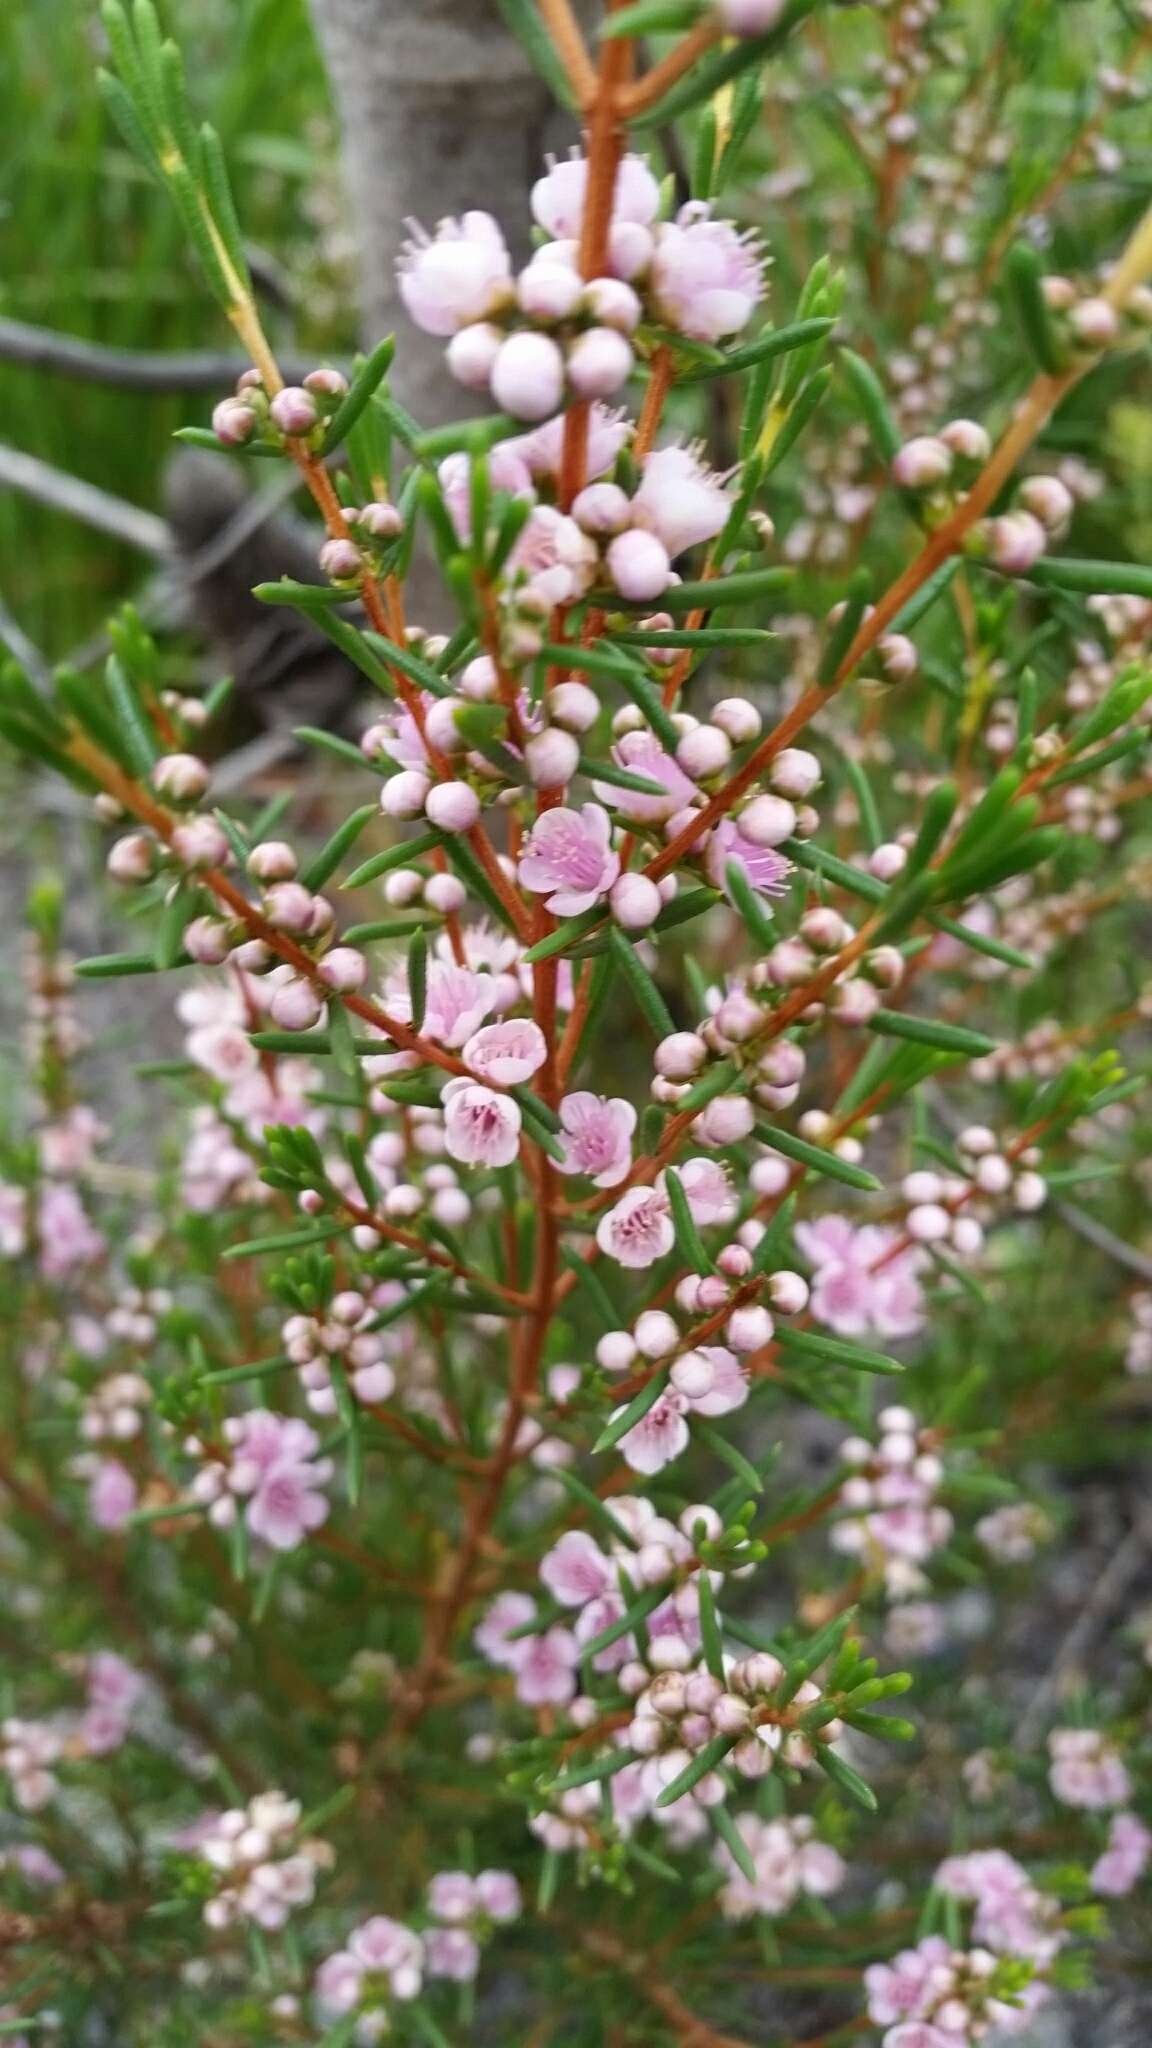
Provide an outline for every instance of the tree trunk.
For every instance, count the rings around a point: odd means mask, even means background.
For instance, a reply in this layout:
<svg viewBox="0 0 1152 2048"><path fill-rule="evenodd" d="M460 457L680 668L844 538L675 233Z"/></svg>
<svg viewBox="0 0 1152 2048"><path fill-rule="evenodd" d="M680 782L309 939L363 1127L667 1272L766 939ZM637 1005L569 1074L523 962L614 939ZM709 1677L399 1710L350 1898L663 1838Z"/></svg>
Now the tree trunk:
<svg viewBox="0 0 1152 2048"><path fill-rule="evenodd" d="M359 247L361 324L366 344L394 330L399 344L392 382L399 399L428 425L475 409L443 370L441 346L415 336L396 292L395 264L410 218L432 227L440 218L477 206L497 216L514 250L526 244L528 184L539 172L544 148L562 137L551 96L504 25L493 0L359 0L310 0L342 127L344 169Z"/></svg>

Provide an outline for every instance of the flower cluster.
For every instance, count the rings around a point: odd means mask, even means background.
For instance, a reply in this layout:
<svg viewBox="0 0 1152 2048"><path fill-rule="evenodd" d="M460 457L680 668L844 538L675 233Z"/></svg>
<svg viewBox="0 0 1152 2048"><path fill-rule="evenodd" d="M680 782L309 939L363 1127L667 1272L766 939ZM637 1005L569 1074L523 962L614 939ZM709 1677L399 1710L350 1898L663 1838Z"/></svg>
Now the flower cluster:
<svg viewBox="0 0 1152 2048"><path fill-rule="evenodd" d="M271 1931L283 1927L293 1912L311 1903L318 1874L332 1864L332 1851L326 1842L300 1835L301 1805L275 1790L255 1796L245 1807L230 1809L208 1819L195 1831L194 1852L214 1878L214 1887L202 1910L207 1926L221 1931L242 1920Z"/></svg>
<svg viewBox="0 0 1152 2048"><path fill-rule="evenodd" d="M840 1458L853 1471L840 1488L839 1503L845 1512L831 1530L831 1544L855 1557L881 1579L887 1598L899 1601L915 1598L928 1587L924 1564L949 1540L954 1518L936 1497L946 1475L937 1434L921 1428L908 1408L888 1407L878 1415L879 1437L875 1447L862 1438L850 1438L840 1446Z"/></svg>
<svg viewBox="0 0 1152 2048"><path fill-rule="evenodd" d="M191 1497L207 1509L209 1519L217 1528L232 1529L241 1519L250 1533L275 1550L292 1550L327 1519L330 1506L322 1490L334 1470L330 1458L315 1456L320 1444L316 1433L304 1422L261 1408L226 1420L223 1430L226 1452L211 1451L194 1436L185 1445L190 1455L204 1460L191 1485Z"/></svg>

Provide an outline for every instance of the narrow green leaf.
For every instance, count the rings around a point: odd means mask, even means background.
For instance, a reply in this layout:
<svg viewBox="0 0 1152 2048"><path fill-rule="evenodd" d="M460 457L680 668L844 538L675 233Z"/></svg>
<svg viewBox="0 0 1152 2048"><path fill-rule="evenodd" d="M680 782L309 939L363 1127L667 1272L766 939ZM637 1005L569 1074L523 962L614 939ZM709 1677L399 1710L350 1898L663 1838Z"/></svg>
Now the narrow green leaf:
<svg viewBox="0 0 1152 2048"><path fill-rule="evenodd" d="M677 378L677 385L698 383L726 375L745 372L791 351L825 338L834 328L837 322L830 318L813 318L799 321L767 333L728 354L721 364L704 366Z"/></svg>
<svg viewBox="0 0 1152 2048"><path fill-rule="evenodd" d="M329 422L320 449L320 455L325 458L340 447L367 407L391 364L395 349L394 336L388 336L375 347L353 377L348 391Z"/></svg>
<svg viewBox="0 0 1152 2048"><path fill-rule="evenodd" d="M884 1184L868 1171L839 1157L825 1148L817 1146L791 1133L762 1122L755 1126L755 1136L768 1147L819 1175L868 1192L879 1192Z"/></svg>
<svg viewBox="0 0 1152 2048"><path fill-rule="evenodd" d="M1004 263L1005 280L1024 337L1040 368L1048 375L1058 375L1065 366L1065 353L1060 344L1043 290L1043 265L1039 253L1030 244L1019 242L1010 249Z"/></svg>
<svg viewBox="0 0 1152 2048"><path fill-rule="evenodd" d="M608 934L609 953L614 957L623 977L630 987L639 1009L658 1039L662 1039L675 1031L675 1023L655 982L639 958L635 948L622 931L613 925Z"/></svg>
<svg viewBox="0 0 1152 2048"><path fill-rule="evenodd" d="M335 871L347 852L370 822L380 816L379 805L368 804L352 812L332 835L321 850L307 863L300 876L303 886L313 891L321 889Z"/></svg>
<svg viewBox="0 0 1152 2048"><path fill-rule="evenodd" d="M220 1255L225 1260L282 1252L325 1242L336 1236L345 1234L347 1226L337 1221L325 1224L313 1225L305 1229L249 1240L226 1247Z"/></svg>
<svg viewBox="0 0 1152 2048"><path fill-rule="evenodd" d="M600 1454L612 1449L635 1426L644 1418L659 1399L664 1390L667 1376L663 1370L656 1370L636 1395L611 1419L592 1446L593 1455Z"/></svg>
<svg viewBox="0 0 1152 2048"><path fill-rule="evenodd" d="M907 1370L902 1364L888 1355L868 1350L849 1341L814 1332L797 1330L782 1321L775 1328L775 1339L786 1351L848 1367L853 1370L874 1374L898 1374Z"/></svg>
<svg viewBox="0 0 1152 2048"><path fill-rule="evenodd" d="M661 608L674 616L697 609L709 611L734 605L755 604L778 593L788 587L795 572L786 566L772 566L709 580L691 581L671 586L660 596Z"/></svg>
<svg viewBox="0 0 1152 2048"><path fill-rule="evenodd" d="M761 894L754 888L743 862L730 858L725 864L726 891L733 907L745 926L754 945L761 950L769 950L775 943L776 936L771 908Z"/></svg>
<svg viewBox="0 0 1152 2048"><path fill-rule="evenodd" d="M668 1583L650 1587L634 1601L618 1619L580 1647L580 1661L588 1665L604 1650L630 1633L648 1617L668 1596Z"/></svg>
<svg viewBox="0 0 1152 2048"><path fill-rule="evenodd" d="M694 1437L703 1444L738 1477L749 1494L757 1496L763 1492L763 1476L738 1447L715 1426L701 1420L697 1414L693 1419L692 1428Z"/></svg>
<svg viewBox="0 0 1152 2048"><path fill-rule="evenodd" d="M669 1167L665 1174L665 1185L669 1198L678 1251L686 1266L700 1275L708 1275L714 1271L714 1263L706 1249L692 1215L689 1203L679 1176L675 1169Z"/></svg>
<svg viewBox="0 0 1152 2048"><path fill-rule="evenodd" d="M877 453L886 465L890 464L902 443L902 437L876 373L867 361L846 346L838 350L838 361L853 394Z"/></svg>
<svg viewBox="0 0 1152 2048"><path fill-rule="evenodd" d="M878 1801L875 1794L857 1772L826 1743L817 1742L813 1745L816 1762L841 1790L867 1811L878 1812Z"/></svg>
<svg viewBox="0 0 1152 2048"><path fill-rule="evenodd" d="M104 669L105 683L119 729L132 766L132 772L138 779L147 780L160 753L157 737L141 705L134 686L117 656L110 655Z"/></svg>
<svg viewBox="0 0 1152 2048"><path fill-rule="evenodd" d="M903 1038L939 1051L954 1053L971 1058L985 1057L998 1050L997 1041L968 1028L880 1008L869 1020L869 1028L880 1035Z"/></svg>
<svg viewBox="0 0 1152 2048"><path fill-rule="evenodd" d="M726 1805L722 1804L708 1809L708 1819L713 1832L728 1850L739 1870L750 1883L757 1883L757 1870L750 1851Z"/></svg>
<svg viewBox="0 0 1152 2048"><path fill-rule="evenodd" d="M548 1786L549 1796L553 1798L564 1792L589 1783L605 1781L637 1760L630 1750L619 1749L566 1771Z"/></svg>
<svg viewBox="0 0 1152 2048"><path fill-rule="evenodd" d="M359 888L386 873L420 859L440 844L439 835L433 831L414 835L366 861L345 879L343 886L347 889Z"/></svg>
<svg viewBox="0 0 1152 2048"><path fill-rule="evenodd" d="M662 1809L672 1804L694 1788L702 1778L715 1769L734 1746L738 1738L734 1736L721 1735L714 1738L699 1751L688 1766L660 1793L655 1802L656 1807Z"/></svg>

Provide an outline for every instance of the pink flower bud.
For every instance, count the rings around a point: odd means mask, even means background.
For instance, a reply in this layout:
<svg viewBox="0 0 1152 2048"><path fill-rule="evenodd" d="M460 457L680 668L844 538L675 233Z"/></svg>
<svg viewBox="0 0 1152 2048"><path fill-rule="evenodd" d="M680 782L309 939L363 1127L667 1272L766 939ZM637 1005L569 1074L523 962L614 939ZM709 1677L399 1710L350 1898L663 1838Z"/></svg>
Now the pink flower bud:
<svg viewBox="0 0 1152 2048"><path fill-rule="evenodd" d="M354 581L360 577L364 567L363 555L353 540L337 537L326 540L319 552L319 565L324 575L334 582Z"/></svg>
<svg viewBox="0 0 1152 2048"><path fill-rule="evenodd" d="M246 863L247 871L253 879L265 884L292 880L297 872L297 857L291 846L284 842L261 842L250 851Z"/></svg>
<svg viewBox="0 0 1152 2048"><path fill-rule="evenodd" d="M232 942L228 925L221 919L209 916L202 916L192 920L184 931L184 948L199 965L218 966L227 960L232 950Z"/></svg>
<svg viewBox="0 0 1152 2048"><path fill-rule="evenodd" d="M442 698L434 701L427 709L425 716L425 733L428 743L439 752L449 755L465 751L466 743L456 721L456 713L461 707L456 699Z"/></svg>
<svg viewBox="0 0 1152 2048"><path fill-rule="evenodd" d="M696 1137L706 1145L720 1147L736 1143L750 1134L755 1122L754 1105L745 1096L723 1095L714 1099L696 1119L692 1127Z"/></svg>
<svg viewBox="0 0 1152 2048"><path fill-rule="evenodd" d="M601 277L590 281L584 289L584 303L600 325L618 330L626 334L633 332L642 317L642 305L636 293L627 283L616 277Z"/></svg>
<svg viewBox="0 0 1152 2048"><path fill-rule="evenodd" d="M655 1360L665 1356L674 1350L679 1340L679 1331L676 1322L667 1312L660 1310L645 1310L637 1319L633 1332L637 1349L649 1360Z"/></svg>
<svg viewBox="0 0 1152 2048"><path fill-rule="evenodd" d="M434 874L425 885L422 898L429 908L442 915L454 914L462 909L467 899L467 892L463 883L454 875Z"/></svg>
<svg viewBox="0 0 1152 2048"><path fill-rule="evenodd" d="M917 436L905 443L898 451L892 462L891 470L894 481L903 488L917 491L934 488L944 483L951 474L953 458L951 449L943 440L932 436Z"/></svg>
<svg viewBox="0 0 1152 2048"><path fill-rule="evenodd" d="M585 684L573 681L560 683L548 694L548 709L553 722L570 732L580 734L590 729L599 717L600 705L595 692Z"/></svg>
<svg viewBox="0 0 1152 2048"><path fill-rule="evenodd" d="M355 517L355 525L375 540L389 540L399 535L403 528L403 519L397 507L387 500L374 500L360 508Z"/></svg>
<svg viewBox="0 0 1152 2048"><path fill-rule="evenodd" d="M778 794L795 802L804 800L818 787L821 780L821 768L817 757L806 749L790 748L781 751L770 765L768 773L772 787Z"/></svg>
<svg viewBox="0 0 1152 2048"><path fill-rule="evenodd" d="M676 750L676 759L680 767L695 780L705 780L722 772L731 758L731 744L726 735L719 727L702 723L686 732L680 740Z"/></svg>
<svg viewBox="0 0 1152 2048"><path fill-rule="evenodd" d="M348 379L340 370L332 366L322 365L307 373L303 381L304 388L317 396L339 399L347 395L349 388Z"/></svg>
<svg viewBox="0 0 1152 2048"><path fill-rule="evenodd" d="M438 829L450 833L466 833L478 822L481 812L480 798L470 786L462 781L451 781L431 786L424 807L427 817Z"/></svg>
<svg viewBox="0 0 1152 2048"><path fill-rule="evenodd" d="M567 319L580 303L583 292L583 282L578 270L542 251L524 270L517 281L516 292L518 304L529 319L556 323Z"/></svg>
<svg viewBox="0 0 1152 2048"><path fill-rule="evenodd" d="M991 442L988 433L979 423L961 418L950 422L941 430L939 438L959 460L972 464L981 464L986 462L991 452Z"/></svg>
<svg viewBox="0 0 1152 2048"><path fill-rule="evenodd" d="M1094 350L1106 348L1117 339L1120 329L1120 317L1115 308L1105 299L1097 297L1082 300L1069 311L1069 325L1077 341L1087 348Z"/></svg>
<svg viewBox="0 0 1152 2048"><path fill-rule="evenodd" d="M275 928L296 935L307 935L311 925L314 900L311 891L293 880L272 885L268 890L263 905L265 919Z"/></svg>
<svg viewBox="0 0 1152 2048"><path fill-rule="evenodd" d="M616 393L627 380L634 363L633 349L622 334L614 327L594 327L579 335L569 348L567 358L567 375L572 388L579 396L588 399L606 398Z"/></svg>
<svg viewBox="0 0 1152 2048"><path fill-rule="evenodd" d="M827 906L820 906L805 913L799 924L799 933L802 939L817 952L834 953L846 945L852 934L851 928L839 913Z"/></svg>
<svg viewBox="0 0 1152 2048"><path fill-rule="evenodd" d="M907 864L908 855L906 849L895 842L885 842L869 855L867 866L869 874L884 882L892 882L902 873Z"/></svg>
<svg viewBox="0 0 1152 2048"><path fill-rule="evenodd" d="M655 1070L665 1078L675 1080L691 1080L697 1075L708 1057L707 1047L703 1039L693 1032L682 1031L667 1036L658 1044L655 1054Z"/></svg>
<svg viewBox="0 0 1152 2048"><path fill-rule="evenodd" d="M637 932L649 929L662 909L662 901L656 884L639 873L628 872L620 876L609 892L609 905L613 918L626 931Z"/></svg>
<svg viewBox="0 0 1152 2048"><path fill-rule="evenodd" d="M491 323L476 322L463 328L450 339L446 352L446 361L452 375L465 389L485 394L489 389L494 365L505 338L503 332Z"/></svg>
<svg viewBox="0 0 1152 2048"><path fill-rule="evenodd" d="M368 964L364 955L352 947L340 946L332 949L321 961L318 968L319 977L325 985L336 993L348 993L361 987L367 978Z"/></svg>
<svg viewBox="0 0 1152 2048"><path fill-rule="evenodd" d="M743 1043L754 1036L765 1022L765 1012L750 995L738 990L724 999L715 1015L714 1022L723 1039L736 1044Z"/></svg>
<svg viewBox="0 0 1152 2048"><path fill-rule="evenodd" d="M114 843L107 856L106 869L113 880L126 885L141 883L150 879L157 869L157 847L151 836L144 832L136 832L124 836Z"/></svg>
<svg viewBox="0 0 1152 2048"><path fill-rule="evenodd" d="M799 1273L786 1269L780 1269L769 1277L767 1291L773 1307L779 1314L790 1316L801 1313L807 1305L809 1294L808 1284Z"/></svg>
<svg viewBox="0 0 1152 2048"><path fill-rule="evenodd" d="M715 1369L711 1361L700 1351L687 1351L674 1362L669 1376L672 1386L687 1399L694 1400L704 1398L711 1391L715 1378Z"/></svg>
<svg viewBox="0 0 1152 2048"><path fill-rule="evenodd" d="M796 813L793 804L783 797L771 795L756 796L739 814L738 827L740 835L757 847L772 848L778 846L795 833Z"/></svg>
<svg viewBox="0 0 1152 2048"><path fill-rule="evenodd" d="M210 780L210 772L207 764L197 757L185 752L160 757L152 769L153 786L162 797L178 802L191 802L203 797Z"/></svg>
<svg viewBox="0 0 1152 2048"><path fill-rule="evenodd" d="M211 420L213 430L219 440L226 446L240 446L250 440L257 426L257 415L253 408L230 398L222 401L213 408Z"/></svg>
<svg viewBox="0 0 1152 2048"><path fill-rule="evenodd" d="M232 857L230 844L226 834L212 817L197 816L188 819L177 826L172 835L171 843L174 854L184 866L194 869L206 869L230 864Z"/></svg>
<svg viewBox="0 0 1152 2048"><path fill-rule="evenodd" d="M415 769L402 771L388 778L383 785L380 798L381 808L390 817L404 819L422 816L431 786L430 777Z"/></svg>
<svg viewBox="0 0 1152 2048"><path fill-rule="evenodd" d="M579 744L572 734L556 726L550 726L527 741L524 748L524 759L530 781L534 787L546 789L563 787L575 774L579 756Z"/></svg>
<svg viewBox="0 0 1152 2048"><path fill-rule="evenodd" d="M877 651L886 675L894 682L906 681L916 674L919 664L919 657L915 645L907 636L900 634L887 634L880 639Z"/></svg>
<svg viewBox="0 0 1152 2048"><path fill-rule="evenodd" d="M610 482L599 482L588 486L579 493L572 505L572 516L586 532L598 535L609 535L622 532L628 526L631 510L630 500L619 486Z"/></svg>
<svg viewBox="0 0 1152 2048"><path fill-rule="evenodd" d="M724 1247L718 1255L717 1263L721 1272L729 1279L744 1279L751 1270L752 1261L750 1252L742 1245L734 1243Z"/></svg>
<svg viewBox="0 0 1152 2048"><path fill-rule="evenodd" d="M630 528L613 539L607 551L606 562L610 578L620 595L631 602L648 602L656 598L667 588L671 578L671 565L667 552L656 536L638 528Z"/></svg>
<svg viewBox="0 0 1152 2048"><path fill-rule="evenodd" d="M987 522L988 557L1004 575L1025 575L1043 555L1048 537L1043 526L1031 513L1022 511L1005 514Z"/></svg>
<svg viewBox="0 0 1152 2048"><path fill-rule="evenodd" d="M273 422L285 435L294 436L306 435L315 427L320 416L315 400L310 392L300 386L286 386L272 399L269 410Z"/></svg>
<svg viewBox="0 0 1152 2048"><path fill-rule="evenodd" d="M602 1370L613 1373L626 1372L631 1368L637 1355L637 1346L631 1334L625 1331L612 1331L605 1334L597 1343L595 1355Z"/></svg>
<svg viewBox="0 0 1152 2048"><path fill-rule="evenodd" d="M767 1310L757 1305L747 1305L734 1310L725 1327L725 1338L730 1347L739 1353L747 1354L761 1349L771 1341L773 1333L772 1319Z"/></svg>
<svg viewBox="0 0 1152 2048"><path fill-rule="evenodd" d="M864 969L871 981L879 988L890 989L897 987L905 972L905 960L896 946L886 946L873 949L865 958Z"/></svg>
<svg viewBox="0 0 1152 2048"><path fill-rule="evenodd" d="M730 697L722 700L713 707L710 714L710 723L724 733L733 746L743 745L758 738L762 729L762 719L755 707L744 698Z"/></svg>
<svg viewBox="0 0 1152 2048"><path fill-rule="evenodd" d="M717 1733L727 1736L741 1735L749 1725L751 1711L748 1703L732 1693L722 1693L712 1706L710 1718Z"/></svg>
<svg viewBox="0 0 1152 2048"><path fill-rule="evenodd" d="M267 973L275 963L275 956L266 942L260 938L240 942L231 955L231 963L245 974L260 975Z"/></svg>
<svg viewBox="0 0 1152 2048"><path fill-rule="evenodd" d="M324 1005L323 999L310 983L302 978L293 978L282 983L274 990L269 1005L269 1013L275 1024L288 1031L307 1030L313 1028L323 1015Z"/></svg>
<svg viewBox="0 0 1152 2048"><path fill-rule="evenodd" d="M1022 485L1018 494L1021 507L1037 518L1049 533L1059 533L1070 521L1074 508L1074 500L1066 485L1058 477L1041 475L1029 478Z"/></svg>
<svg viewBox="0 0 1152 2048"><path fill-rule="evenodd" d="M503 342L493 365L491 383L492 394L498 405L513 416L531 421L543 420L558 410L562 399L564 382L564 360L556 343L544 335L521 331Z"/></svg>

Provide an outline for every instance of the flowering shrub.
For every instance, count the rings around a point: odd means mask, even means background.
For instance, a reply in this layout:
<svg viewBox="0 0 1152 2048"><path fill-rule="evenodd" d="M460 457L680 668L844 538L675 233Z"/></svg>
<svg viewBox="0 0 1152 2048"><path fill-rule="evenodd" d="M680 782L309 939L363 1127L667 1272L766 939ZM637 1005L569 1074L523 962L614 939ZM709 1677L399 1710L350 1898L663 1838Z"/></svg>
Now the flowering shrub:
<svg viewBox="0 0 1152 2048"><path fill-rule="evenodd" d="M1116 1252L1102 1224L1074 1241L1061 1190L1139 1166L1133 1098L1147 995L1075 949L1137 869L1151 686L1152 574L1138 563L1057 554L1093 487L1060 450L1060 408L1135 374L1152 317L1152 215L1073 277L989 206L1001 85L1027 60L1027 22L941 107L926 82L954 50L933 0L863 10L772 0L616 8L590 51L564 0L508 5L585 134L527 195L538 239L522 269L485 211L411 231L400 282L414 327L494 414L426 429L389 395L391 345L286 388L258 317L217 141L193 125L178 58L144 0L106 8L109 110L169 193L251 365L194 440L293 463L324 520L316 584L265 584L257 595L316 620L382 699L360 742L303 731L372 794L317 847L284 823L287 805L216 807L200 734L214 707L167 685L167 657L125 611L102 673L61 673L51 699L10 668L0 726L19 751L92 796L138 945L70 965L54 886L34 892L26 967L32 1112L6 1136L0 1226L6 1284L3 1489L11 1646L0 1746L9 2035L106 2015L117 2040L397 2042L783 2040L773 1985L810 1981L832 2005L820 2038L939 2048L1013 2035L1087 1970L1105 1899L1124 1899L1150 1863L1146 1666L1136 1650L1082 1694L1056 1684L1018 1719L968 1656L973 1580L1017 1604L1065 1506L1029 1456L1062 1412L1079 1431L1111 1366L1147 1373L1148 1291L1136 1292L1116 1343L1036 1334L1028 1299L1039 1268ZM792 293L768 268L790 168L748 183L765 235L724 212L780 56L865 158L878 207L858 306L828 253ZM151 1165L119 1168L84 1088L82 982L177 970L184 1054L141 1075L170 1102ZM457 623L434 633L404 609L414 547L434 553ZM990 392L972 367L1000 276L1014 312ZM915 314L901 349L878 340L886 267L900 261ZM1121 103L1150 30L1145 20L1100 91ZM915 154L920 94L946 137L940 161ZM1095 115L1053 188L1106 145ZM843 38L859 82L820 83ZM636 40L667 37L646 71Z"/></svg>

